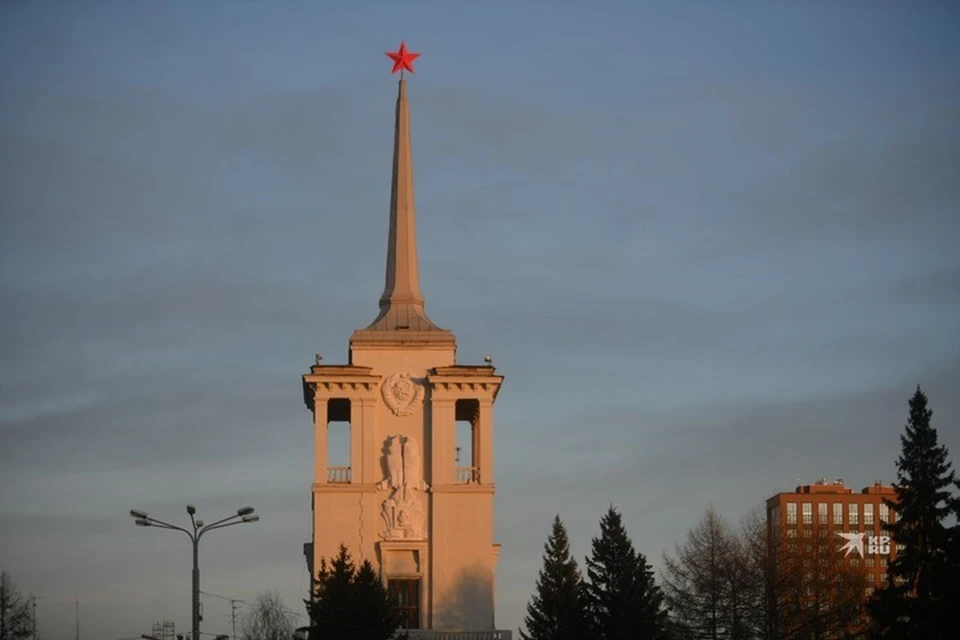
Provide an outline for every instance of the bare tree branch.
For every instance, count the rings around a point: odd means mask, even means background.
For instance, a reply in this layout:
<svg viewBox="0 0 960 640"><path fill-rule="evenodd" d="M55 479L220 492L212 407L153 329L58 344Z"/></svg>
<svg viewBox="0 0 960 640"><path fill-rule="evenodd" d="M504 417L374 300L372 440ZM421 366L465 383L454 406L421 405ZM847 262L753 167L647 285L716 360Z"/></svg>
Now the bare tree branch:
<svg viewBox="0 0 960 640"><path fill-rule="evenodd" d="M278 593L274 589L259 594L247 613L243 616L241 624L241 640L291 640L295 629L295 623L292 615L285 606Z"/></svg>

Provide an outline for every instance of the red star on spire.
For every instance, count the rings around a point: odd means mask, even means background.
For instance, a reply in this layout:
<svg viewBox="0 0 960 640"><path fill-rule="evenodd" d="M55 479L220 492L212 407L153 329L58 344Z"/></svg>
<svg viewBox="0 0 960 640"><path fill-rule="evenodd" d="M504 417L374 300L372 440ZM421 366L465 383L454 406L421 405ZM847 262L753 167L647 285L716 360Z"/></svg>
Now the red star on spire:
<svg viewBox="0 0 960 640"><path fill-rule="evenodd" d="M385 54L395 62L391 73L395 73L399 70L400 71L406 70L414 73L412 62L421 55L419 53L409 52L406 48L405 44L402 40L398 52L388 52Z"/></svg>

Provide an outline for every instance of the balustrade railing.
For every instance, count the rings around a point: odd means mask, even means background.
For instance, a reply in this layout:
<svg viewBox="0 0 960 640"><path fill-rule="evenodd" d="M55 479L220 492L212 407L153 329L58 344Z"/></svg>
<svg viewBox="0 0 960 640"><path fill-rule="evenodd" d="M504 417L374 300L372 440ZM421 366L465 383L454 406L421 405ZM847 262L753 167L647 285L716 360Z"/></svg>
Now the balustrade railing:
<svg viewBox="0 0 960 640"><path fill-rule="evenodd" d="M479 468L475 467L457 467L456 482L459 484L464 484L479 483Z"/></svg>
<svg viewBox="0 0 960 640"><path fill-rule="evenodd" d="M351 466L335 466L333 467L328 467L327 482L333 484L346 484L351 483Z"/></svg>

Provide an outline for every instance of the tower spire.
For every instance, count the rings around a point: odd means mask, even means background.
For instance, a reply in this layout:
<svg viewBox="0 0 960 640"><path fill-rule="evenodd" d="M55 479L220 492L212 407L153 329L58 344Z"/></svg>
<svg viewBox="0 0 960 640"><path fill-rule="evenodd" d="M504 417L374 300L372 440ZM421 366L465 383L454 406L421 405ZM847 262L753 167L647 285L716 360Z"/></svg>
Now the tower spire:
<svg viewBox="0 0 960 640"><path fill-rule="evenodd" d="M446 340L454 339L450 332L437 326L427 317L424 307L424 298L420 289L416 235L413 172L410 139L409 106L406 94L406 79L401 75L398 86L395 116L395 134L386 268L384 289L379 301L380 311L378 317L368 327L355 333L353 340L371 338L370 332L436 332L443 335L421 336L432 341L440 338ZM380 339L389 339L381 334Z"/></svg>
<svg viewBox="0 0 960 640"><path fill-rule="evenodd" d="M406 94L406 79L400 76L396 107L395 132L389 230L385 285L380 301L381 308L408 305L424 306L424 300L419 285L418 259L416 240L414 192L412 159L410 143L409 106Z"/></svg>

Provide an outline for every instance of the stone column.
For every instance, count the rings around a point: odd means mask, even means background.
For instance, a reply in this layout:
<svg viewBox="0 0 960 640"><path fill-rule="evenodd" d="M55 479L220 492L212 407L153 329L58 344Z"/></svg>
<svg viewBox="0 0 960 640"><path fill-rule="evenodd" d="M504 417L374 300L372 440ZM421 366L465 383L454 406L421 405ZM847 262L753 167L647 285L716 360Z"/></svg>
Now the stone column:
<svg viewBox="0 0 960 640"><path fill-rule="evenodd" d="M362 438L365 419L365 414L362 400L355 396L349 397L350 407L350 421L349 425L350 433L350 447L351 483L357 483L361 482L364 466L363 461L364 455L362 442Z"/></svg>
<svg viewBox="0 0 960 640"><path fill-rule="evenodd" d="M479 446L479 453L478 457L479 463L480 483L485 484L494 484L493 449L493 404L492 400L481 398L479 402L479 408L476 428L479 432L475 446Z"/></svg>
<svg viewBox="0 0 960 640"><path fill-rule="evenodd" d="M314 406L315 446L315 478L314 482L323 484L327 483L328 439L328 408L327 399L315 393Z"/></svg>

